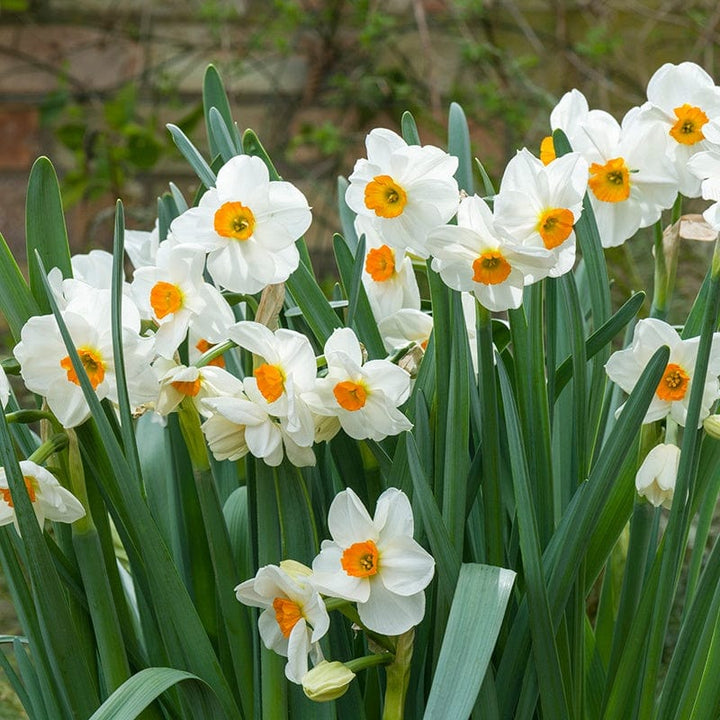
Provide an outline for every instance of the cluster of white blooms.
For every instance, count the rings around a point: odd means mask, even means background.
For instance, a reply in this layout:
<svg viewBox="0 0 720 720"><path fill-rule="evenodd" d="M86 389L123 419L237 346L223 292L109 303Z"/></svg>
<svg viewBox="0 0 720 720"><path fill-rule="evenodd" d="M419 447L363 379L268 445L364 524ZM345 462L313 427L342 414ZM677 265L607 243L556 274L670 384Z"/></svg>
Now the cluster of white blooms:
<svg viewBox="0 0 720 720"><path fill-rule="evenodd" d="M329 508L328 527L333 540L323 540L320 552L312 563L312 569L293 561L261 567L255 577L240 584L235 589L237 598L245 604L264 609L259 618L259 631L265 646L288 658L285 673L291 682L302 683L308 672L308 654L314 666L324 661L319 641L329 629L330 620L322 596L355 602L360 620L365 628L375 633L392 636L408 631L422 620L425 610L425 589L434 576L434 559L413 539L414 523L410 501L403 492L391 487L380 495L372 519L357 495L350 488L337 494Z"/></svg>

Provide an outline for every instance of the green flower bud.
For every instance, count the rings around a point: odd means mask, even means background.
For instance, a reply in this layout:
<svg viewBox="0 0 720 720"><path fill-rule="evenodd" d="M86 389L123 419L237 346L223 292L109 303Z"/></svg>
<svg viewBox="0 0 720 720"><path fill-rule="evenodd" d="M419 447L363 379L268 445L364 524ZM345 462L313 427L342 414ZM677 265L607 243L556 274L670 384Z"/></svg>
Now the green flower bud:
<svg viewBox="0 0 720 720"><path fill-rule="evenodd" d="M305 674L302 680L303 691L308 698L317 702L323 702L335 700L345 694L351 681L355 678L355 673L342 663L337 661L328 662L323 660L317 665Z"/></svg>
<svg viewBox="0 0 720 720"><path fill-rule="evenodd" d="M716 439L720 439L720 415L716 414L707 417L703 422L703 426L706 433L712 437Z"/></svg>

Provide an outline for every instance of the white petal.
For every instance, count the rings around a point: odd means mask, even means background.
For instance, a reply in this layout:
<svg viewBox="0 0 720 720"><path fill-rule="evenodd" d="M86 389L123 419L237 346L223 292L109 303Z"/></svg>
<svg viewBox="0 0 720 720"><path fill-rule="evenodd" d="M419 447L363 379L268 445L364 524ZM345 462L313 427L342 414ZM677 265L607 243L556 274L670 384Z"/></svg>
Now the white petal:
<svg viewBox="0 0 720 720"><path fill-rule="evenodd" d="M358 603L358 610L360 618L364 625L371 630L388 635L398 635L403 633L418 624L423 618L425 611L425 596L423 592L408 596L400 596L391 592L384 587L378 578L372 585L370 597L366 603Z"/></svg>

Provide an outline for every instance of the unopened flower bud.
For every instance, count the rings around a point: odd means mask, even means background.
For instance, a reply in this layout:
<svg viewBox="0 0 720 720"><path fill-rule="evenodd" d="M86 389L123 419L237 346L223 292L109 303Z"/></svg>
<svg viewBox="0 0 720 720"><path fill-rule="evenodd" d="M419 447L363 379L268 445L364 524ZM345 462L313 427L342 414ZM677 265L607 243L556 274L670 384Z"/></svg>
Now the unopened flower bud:
<svg viewBox="0 0 720 720"><path fill-rule="evenodd" d="M301 582L305 581L308 577L312 575L312 570L303 564L290 558L289 560L284 560L279 563L280 568L294 579Z"/></svg>
<svg viewBox="0 0 720 720"><path fill-rule="evenodd" d="M716 439L720 439L720 415L716 414L707 417L703 422L703 426L706 433L712 437Z"/></svg>
<svg viewBox="0 0 720 720"><path fill-rule="evenodd" d="M680 450L677 446L670 444L659 444L650 450L637 472L635 482L639 495L646 497L650 503L657 507L661 506L670 509L674 493L680 456Z"/></svg>
<svg viewBox="0 0 720 720"><path fill-rule="evenodd" d="M355 678L355 674L343 663L336 661L329 662L324 660L305 674L302 680L303 691L308 698L317 702L323 702L335 700L345 694L351 681Z"/></svg>

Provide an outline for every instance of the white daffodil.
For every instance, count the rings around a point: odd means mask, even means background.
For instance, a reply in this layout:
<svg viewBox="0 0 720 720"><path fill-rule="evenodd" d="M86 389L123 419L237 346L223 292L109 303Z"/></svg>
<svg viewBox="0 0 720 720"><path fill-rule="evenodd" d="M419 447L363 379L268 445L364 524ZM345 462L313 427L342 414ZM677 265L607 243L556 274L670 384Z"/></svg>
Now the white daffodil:
<svg viewBox="0 0 720 720"><path fill-rule="evenodd" d="M268 414L284 420L284 428L292 437L294 442L304 447L311 446L314 434L314 423L311 411L301 398L301 394L312 389L316 378L316 362L314 352L307 337L298 332L281 328L273 332L261 324L249 321L240 321L228 329L228 337L263 361L256 366L251 376L244 380L244 391L250 399L265 409Z"/></svg>
<svg viewBox="0 0 720 720"><path fill-rule="evenodd" d="M408 249L424 257L428 256L425 239L429 230L449 221L457 211L459 196L458 186L454 177L459 161L436 146L408 146L400 136L388 129L376 128L366 136L367 159L358 159L350 176L345 198L348 205L362 220L357 229L362 233L366 219L385 244L404 250Z"/></svg>
<svg viewBox="0 0 720 720"><path fill-rule="evenodd" d="M631 392L653 354L664 345L670 348L669 360L643 421L647 423L659 420L669 415L681 426L685 426L689 399L692 385L699 342L699 337L683 340L671 326L661 320L650 318L638 321L631 345L626 349L613 353L605 366L608 376L626 392ZM704 380L704 387L698 428L709 414L711 406L720 396L720 385L717 378L720 373L720 333L714 333L707 376Z"/></svg>
<svg viewBox="0 0 720 720"><path fill-rule="evenodd" d="M30 460L24 460L19 463L28 495L39 524L42 528L45 518L55 522L72 523L85 515L86 511L82 505L72 493L65 489L51 473L43 467ZM13 522L19 534L19 528L5 470L0 466L0 525L6 525Z"/></svg>
<svg viewBox="0 0 720 720"><path fill-rule="evenodd" d="M159 233L157 220L151 232L126 229L124 239L125 250L132 264L135 269L142 267L155 265L156 256L159 246Z"/></svg>
<svg viewBox="0 0 720 720"><path fill-rule="evenodd" d="M157 250L156 265L138 268L133 275L132 291L140 309L159 326L155 336L156 352L166 358L171 358L186 336L190 325L194 326L196 331L211 342L217 342L226 338L226 330L235 320L232 310L219 291L203 279L204 253L190 246L173 246L164 244Z"/></svg>
<svg viewBox="0 0 720 720"><path fill-rule="evenodd" d="M656 507L662 506L670 510L675 488L680 457L680 448L672 444L659 444L651 449L643 461L636 474L635 482L637 491L640 496L647 498L650 503Z"/></svg>
<svg viewBox="0 0 720 720"><path fill-rule="evenodd" d="M21 330L21 341L14 349L14 353L21 366L21 374L29 390L45 397L51 410L65 427L74 427L88 419L90 412L54 316L32 316ZM92 386L99 399L107 398L117 403L117 385L114 368L111 322L111 300L109 291L91 288L77 282L73 294L62 315ZM131 404L138 406L153 400L157 390L157 381L150 364L155 355L153 338L144 338L139 335L139 316L136 309L134 315L123 312L123 346L126 377Z"/></svg>
<svg viewBox="0 0 720 720"><path fill-rule="evenodd" d="M526 282L547 276L555 261L552 252L545 248L525 246L519 244L495 229L493 215L486 203L477 196L464 198L458 211L457 225L436 228L429 234L427 245L433 256L432 267L449 287L457 290L473 292L481 304L491 311L500 311L519 307L522 302L523 288Z"/></svg>
<svg viewBox="0 0 720 720"><path fill-rule="evenodd" d="M152 364L159 380L159 396L155 404L155 411L162 415L166 415L175 410L185 397L191 397L200 414L209 414L202 402L204 398L241 393L243 388L243 382L220 367L208 365L201 368L193 366L186 367L171 360L160 357Z"/></svg>
<svg viewBox="0 0 720 720"><path fill-rule="evenodd" d="M589 166L588 192L597 223L603 247L618 246L635 234L639 228L648 227L659 219L663 210L672 206L677 195L679 181L675 168L665 153L665 133L661 127L634 122L633 117L636 113L630 112L621 126L607 113L598 114L584 123L583 128L593 142L593 150L585 153Z"/></svg>
<svg viewBox="0 0 720 720"><path fill-rule="evenodd" d="M403 308L420 309L420 294L411 260L403 251L384 244L375 231L369 226L365 231L367 244L362 281L368 297L375 320L379 322Z"/></svg>
<svg viewBox="0 0 720 720"><path fill-rule="evenodd" d="M505 169L499 192L494 199L493 211L496 227L505 232L519 244L525 246L545 248L553 254L554 263L549 272L550 277L557 277L571 270L575 260L575 237L574 226L582 211L582 202L587 187L588 167L583 157L577 153L570 153L557 159L547 166L524 148L512 158Z"/></svg>
<svg viewBox="0 0 720 720"><path fill-rule="evenodd" d="M10 397L11 389L8 377L2 365L0 365L0 406L4 409L7 405Z"/></svg>
<svg viewBox="0 0 720 720"><path fill-rule="evenodd" d="M679 178L679 191L687 197L697 197L700 193L700 183L697 177L687 169L688 160L699 152L720 149L717 143L720 137L715 137L711 129L720 130L717 122L720 118L720 90L710 75L694 62L684 62L678 65L666 63L655 72L648 83L647 92L648 101L642 108L634 121L644 124L657 124L662 128L666 143L666 151L673 163ZM709 130L710 137L705 136Z"/></svg>
<svg viewBox="0 0 720 720"><path fill-rule="evenodd" d="M212 414L202 427L211 451L216 459L236 459L249 451L253 456L261 459L268 465L274 467L279 466L285 455L291 463L297 467L313 466L316 460L312 447L314 439L314 424L310 426L310 433L303 425L297 430L289 428L288 418L274 416L269 412L267 403L255 402L246 395L236 395L231 396L207 398L202 403L203 407ZM218 420L216 416L222 416L223 420Z"/></svg>
<svg viewBox="0 0 720 720"><path fill-rule="evenodd" d="M285 675L292 682L300 684L308 671L308 653L316 664L323 659L318 642L329 630L329 617L323 601L311 582L310 571L303 577L294 568L292 573L286 571L282 562L280 566L268 565L259 569L255 577L240 584L235 589L237 599L246 605L263 609L258 621L260 635L265 647L289 659L285 667Z"/></svg>
<svg viewBox="0 0 720 720"><path fill-rule="evenodd" d="M431 316L419 309L403 308L388 316L378 323L378 328L385 348L388 353L406 346L413 341L425 349L433 328L433 321Z"/></svg>
<svg viewBox="0 0 720 720"><path fill-rule="evenodd" d="M299 258L295 243L311 225L311 213L306 198L297 188L288 182L270 181L267 167L259 157L240 155L230 159L217 173L216 187L208 190L202 197L198 207L189 209L172 222L171 229L176 241L198 245L208 252L207 268L215 283L224 288L241 293L257 293L268 285L284 282L298 266Z"/></svg>
<svg viewBox="0 0 720 720"><path fill-rule="evenodd" d="M713 227L716 231L720 232L720 150L696 153L688 162L688 170L701 181L701 192L703 199L713 201L712 205L703 212L703 217L707 223Z"/></svg>
<svg viewBox="0 0 720 720"><path fill-rule="evenodd" d="M324 353L328 368L327 375L316 381L314 390L303 394L303 398L314 412L320 415L336 416L345 432L353 438L380 440L412 428L410 421L397 409L408 397L410 390L410 376L406 371L387 360L373 360L363 364L362 351L358 340L351 328L336 329L325 344Z"/></svg>
<svg viewBox="0 0 720 720"><path fill-rule="evenodd" d="M320 591L331 596L357 602L360 619L369 630L389 635L400 635L423 620L425 608L424 590L432 579L434 572L434 560L413 538L414 524L410 503L404 492L390 487L378 497L374 518L371 518L358 496L349 488L336 496L331 505L328 517L328 527L333 540L323 540L320 554L313 560L313 582Z"/></svg>

